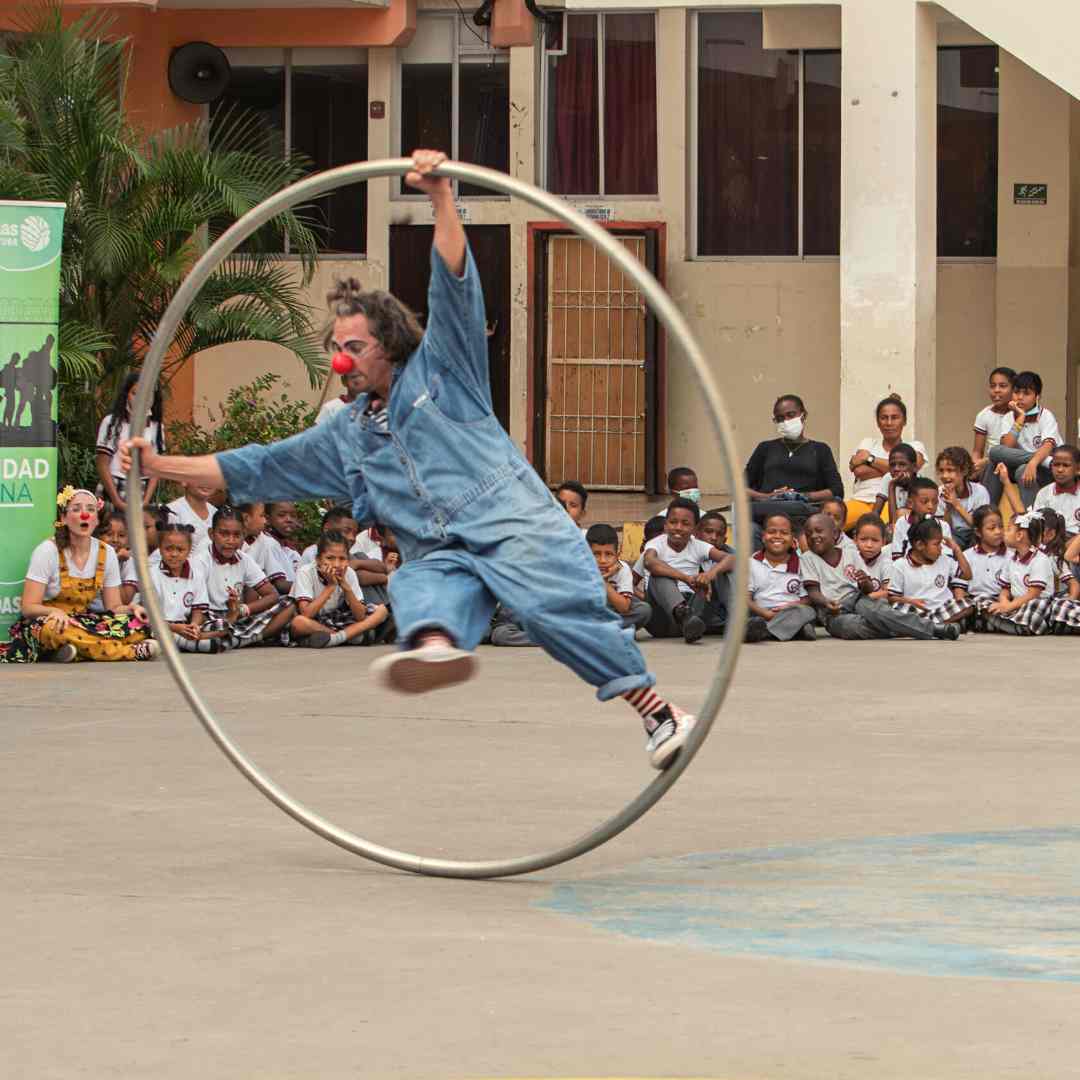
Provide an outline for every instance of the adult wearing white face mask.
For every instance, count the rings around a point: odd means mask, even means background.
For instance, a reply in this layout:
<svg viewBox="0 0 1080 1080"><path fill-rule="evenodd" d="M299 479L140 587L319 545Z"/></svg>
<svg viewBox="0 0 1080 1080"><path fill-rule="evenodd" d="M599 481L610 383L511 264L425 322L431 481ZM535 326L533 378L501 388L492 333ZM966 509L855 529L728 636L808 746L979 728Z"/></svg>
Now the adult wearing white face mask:
<svg viewBox="0 0 1080 1080"><path fill-rule="evenodd" d="M772 410L778 437L760 442L746 464L745 474L754 522L754 548L760 546L761 525L770 514L783 513L789 515L797 531L806 518L819 510L821 502L832 497L843 499L844 489L832 450L827 444L809 439L805 436L806 408L798 395L786 394L777 399Z"/></svg>

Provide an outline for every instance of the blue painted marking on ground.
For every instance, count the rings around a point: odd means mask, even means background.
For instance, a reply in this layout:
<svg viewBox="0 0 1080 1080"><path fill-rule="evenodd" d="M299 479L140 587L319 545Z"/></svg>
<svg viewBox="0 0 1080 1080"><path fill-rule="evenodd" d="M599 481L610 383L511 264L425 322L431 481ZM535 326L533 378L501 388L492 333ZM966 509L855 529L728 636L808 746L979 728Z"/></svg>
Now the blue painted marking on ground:
<svg viewBox="0 0 1080 1080"><path fill-rule="evenodd" d="M878 968L921 974L1080 982L1080 827L864 839L651 860L606 876L557 887L539 906L584 920L601 929L643 939L735 953Z"/></svg>

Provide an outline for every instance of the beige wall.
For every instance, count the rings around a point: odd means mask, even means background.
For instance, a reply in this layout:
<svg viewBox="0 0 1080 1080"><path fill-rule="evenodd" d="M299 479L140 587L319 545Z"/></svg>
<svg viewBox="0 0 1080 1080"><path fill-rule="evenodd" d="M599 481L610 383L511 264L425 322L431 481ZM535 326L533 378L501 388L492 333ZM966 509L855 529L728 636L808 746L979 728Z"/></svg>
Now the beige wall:
<svg viewBox="0 0 1080 1080"><path fill-rule="evenodd" d="M716 365L734 422L741 455L748 456L756 442L773 434L769 410L778 393L802 393L811 412L810 434L831 443L842 469L853 447L840 445L840 260L687 261L689 86L688 11L668 6L658 16L660 191L658 199L582 199L578 205L612 205L620 219L667 223L667 284ZM924 440L935 445L970 445L972 416L984 403L986 374L998 361L1046 369L1045 335L1051 327L1059 345L1057 366L1048 379L1048 405L1064 418L1067 376L1080 368L1080 273L1073 271L1071 285L1073 321L1067 323L1068 286L1062 235L1069 235L1069 209L1055 199L1053 226L1031 230L1039 213L1011 216L1012 173L1019 180L1053 180L1060 192L1072 186L1072 267L1080 266L1080 106L1013 67L1003 79L1003 97L1017 84L1043 96L1072 123L1072 172L1066 147L1054 177L1026 174L1028 165L1041 172L1046 156L1059 150L1057 133L1048 141L1026 106L1009 126L1003 145L1004 238L1012 259L1003 270L993 262L939 262L934 425ZM524 444L527 424L527 299L526 224L538 216L524 206L494 198L467 200L473 223L511 225L513 329L511 365L511 428L516 441ZM686 363L674 350L668 355L665 464L695 463L707 491L719 490L720 463ZM196 361L195 406L216 405L232 387L270 369L284 375L290 393L317 400L296 360L279 349L250 344L209 351ZM368 259L324 262L308 295L319 311L332 277L350 272L372 286L386 286L389 223L431 221L426 204L390 197L390 182L373 183L369 194ZM511 52L511 170L526 181L537 178L538 57L527 47ZM397 154L393 92L396 49L369 52L370 98L388 101L388 119L368 121L371 157ZM1065 365L1063 327L1070 327L1071 369ZM1050 260L1051 288L1035 271ZM1003 296L1016 319L1005 317L998 304ZM873 433L873 415L866 415L863 435Z"/></svg>

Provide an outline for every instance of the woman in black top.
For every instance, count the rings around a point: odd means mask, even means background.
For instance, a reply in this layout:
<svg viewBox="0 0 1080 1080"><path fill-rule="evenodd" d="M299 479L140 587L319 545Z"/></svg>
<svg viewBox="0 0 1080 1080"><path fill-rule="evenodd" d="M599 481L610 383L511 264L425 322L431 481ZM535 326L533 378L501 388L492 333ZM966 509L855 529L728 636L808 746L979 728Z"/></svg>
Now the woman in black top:
<svg viewBox="0 0 1080 1080"><path fill-rule="evenodd" d="M759 525L772 513L785 512L797 526L818 509L821 502L832 497L843 498L844 488L832 451L827 444L806 438L804 432L807 413L801 397L789 394L778 398L774 405L773 414L779 437L759 443L746 465L745 474L754 522ZM759 531L755 526L755 541Z"/></svg>

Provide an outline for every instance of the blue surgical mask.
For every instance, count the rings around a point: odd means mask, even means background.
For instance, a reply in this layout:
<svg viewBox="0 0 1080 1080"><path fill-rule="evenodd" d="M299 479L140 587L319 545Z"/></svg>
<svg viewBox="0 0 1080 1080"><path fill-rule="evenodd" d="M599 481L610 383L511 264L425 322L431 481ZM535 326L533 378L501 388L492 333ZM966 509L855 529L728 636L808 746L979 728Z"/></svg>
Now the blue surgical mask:
<svg viewBox="0 0 1080 1080"><path fill-rule="evenodd" d="M701 494L701 489L693 488L691 489L685 489L677 493L677 497L685 498L697 504L700 502Z"/></svg>
<svg viewBox="0 0 1080 1080"><path fill-rule="evenodd" d="M1027 411L1025 415L1028 416L1037 416L1040 411L1040 406L1036 405Z"/></svg>

